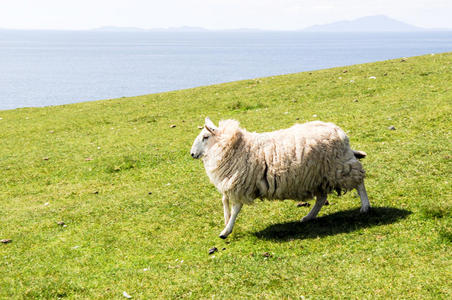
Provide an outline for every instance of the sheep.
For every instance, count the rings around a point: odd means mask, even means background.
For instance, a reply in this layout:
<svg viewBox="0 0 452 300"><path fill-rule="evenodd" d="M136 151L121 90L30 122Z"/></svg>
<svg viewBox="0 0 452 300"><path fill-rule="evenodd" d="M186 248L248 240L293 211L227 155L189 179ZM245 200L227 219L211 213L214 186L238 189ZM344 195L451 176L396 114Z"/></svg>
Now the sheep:
<svg viewBox="0 0 452 300"><path fill-rule="evenodd" d="M201 132L196 138L191 149L191 156L196 159L202 158L206 172L210 180L222 195L225 227L219 237L224 239L231 233L239 212L244 204L251 204L256 199L280 200L289 199L304 201L316 197L316 201L311 211L300 221L305 222L315 218L327 199L327 194L335 190L339 193L356 189L361 199L361 213L369 212L370 205L364 184L365 171L358 159L364 158L367 153L350 149L348 137L342 129L332 123L316 121L295 125L289 128L271 132L259 133L249 132L239 127L239 122L235 120L220 121L218 128L207 116Z"/></svg>

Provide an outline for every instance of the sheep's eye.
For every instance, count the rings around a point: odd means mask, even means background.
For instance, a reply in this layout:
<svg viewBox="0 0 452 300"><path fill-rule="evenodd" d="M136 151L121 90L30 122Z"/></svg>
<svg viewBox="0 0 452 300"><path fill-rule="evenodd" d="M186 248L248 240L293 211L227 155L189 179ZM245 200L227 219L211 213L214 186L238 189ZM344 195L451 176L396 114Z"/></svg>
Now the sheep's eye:
<svg viewBox="0 0 452 300"><path fill-rule="evenodd" d="M209 137L210 136L203 136L202 141L206 141Z"/></svg>

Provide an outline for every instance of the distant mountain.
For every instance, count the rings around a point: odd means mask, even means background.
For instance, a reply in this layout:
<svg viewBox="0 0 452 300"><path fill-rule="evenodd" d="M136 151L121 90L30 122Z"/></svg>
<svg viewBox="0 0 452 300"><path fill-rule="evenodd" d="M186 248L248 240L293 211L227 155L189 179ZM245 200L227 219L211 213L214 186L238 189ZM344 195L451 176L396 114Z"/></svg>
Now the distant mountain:
<svg viewBox="0 0 452 300"><path fill-rule="evenodd" d="M180 27L158 28L145 29L141 28L133 27L124 27L107 26L103 27L92 29L92 31L122 32L214 32L218 31L225 32L260 32L265 30L250 28L225 29L212 30L201 27L184 26Z"/></svg>
<svg viewBox="0 0 452 300"><path fill-rule="evenodd" d="M181 27L177 27L161 28L157 28L147 30L149 31L155 31L174 32L203 32L208 31L210 30L201 27L183 26Z"/></svg>
<svg viewBox="0 0 452 300"><path fill-rule="evenodd" d="M106 26L104 27L103 27L92 29L92 31L96 31L113 32L135 32L139 31L140 32L146 31L148 30L136 27L120 27L110 26Z"/></svg>
<svg viewBox="0 0 452 300"><path fill-rule="evenodd" d="M106 26L104 27L103 27L92 29L92 31L121 32L201 32L208 31L207 29L200 27L192 27L188 26L178 27L160 28L146 29L134 27L120 27L110 26Z"/></svg>
<svg viewBox="0 0 452 300"><path fill-rule="evenodd" d="M427 29L418 27L393 19L383 15L377 15L375 16L368 16L349 21L340 21L323 25L316 25L305 28L303 31L316 32L396 32L419 31L423 31Z"/></svg>
<svg viewBox="0 0 452 300"><path fill-rule="evenodd" d="M248 33L259 32L263 32L276 31L274 30L257 29L255 28L237 28L235 29L223 29L217 30L215 31L228 32L243 32Z"/></svg>

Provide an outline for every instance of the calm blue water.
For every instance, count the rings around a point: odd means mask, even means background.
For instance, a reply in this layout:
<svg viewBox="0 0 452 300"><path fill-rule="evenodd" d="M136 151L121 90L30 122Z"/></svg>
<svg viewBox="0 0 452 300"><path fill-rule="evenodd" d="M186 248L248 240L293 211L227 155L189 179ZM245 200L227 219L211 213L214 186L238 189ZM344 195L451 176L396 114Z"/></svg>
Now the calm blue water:
<svg viewBox="0 0 452 300"><path fill-rule="evenodd" d="M452 32L395 33L319 33L285 32L235 33L230 32L178 33L139 32L135 33L39 31L20 31L0 30L0 109L35 106L44 106L137 95L180 89L250 78L290 73L425 54L452 51Z"/></svg>

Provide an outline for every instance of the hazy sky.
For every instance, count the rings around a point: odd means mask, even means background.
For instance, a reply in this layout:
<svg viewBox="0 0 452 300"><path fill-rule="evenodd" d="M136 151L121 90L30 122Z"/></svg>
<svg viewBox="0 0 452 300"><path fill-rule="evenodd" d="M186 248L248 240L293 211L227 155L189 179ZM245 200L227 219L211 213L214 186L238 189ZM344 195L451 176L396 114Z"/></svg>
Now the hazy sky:
<svg viewBox="0 0 452 300"><path fill-rule="evenodd" d="M429 28L452 28L452 0L311 0L161 0L157 1L151 0L0 0L0 28L33 29L88 29L105 26L119 26L149 28L163 27L196 26L212 29L253 28L283 30L301 29L310 25L327 23L347 19L352 19L364 16L382 14L417 26Z"/></svg>

